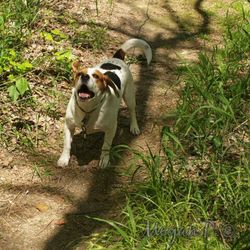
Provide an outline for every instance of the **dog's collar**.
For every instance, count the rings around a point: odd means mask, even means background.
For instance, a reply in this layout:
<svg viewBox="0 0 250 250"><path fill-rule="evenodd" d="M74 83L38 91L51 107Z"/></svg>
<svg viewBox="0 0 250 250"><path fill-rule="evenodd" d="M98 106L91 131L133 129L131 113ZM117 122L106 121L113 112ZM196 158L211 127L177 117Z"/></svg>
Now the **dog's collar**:
<svg viewBox="0 0 250 250"><path fill-rule="evenodd" d="M90 114L95 111L102 102L104 98L101 98L100 102L97 103L97 104L92 110L88 111L84 110L79 104L77 100L77 98L76 91L74 94L75 102L77 106L82 112L86 114Z"/></svg>
<svg viewBox="0 0 250 250"><path fill-rule="evenodd" d="M82 127L81 127L83 132L84 138L85 139L86 139L87 131L86 125L90 116L91 113L94 112L103 101L104 99L104 95L101 99L100 102L98 102L96 106L91 111L87 111L85 110L81 107L80 106L77 100L77 98L76 91L74 94L75 102L78 108L84 113L85 113L85 116L82 121Z"/></svg>

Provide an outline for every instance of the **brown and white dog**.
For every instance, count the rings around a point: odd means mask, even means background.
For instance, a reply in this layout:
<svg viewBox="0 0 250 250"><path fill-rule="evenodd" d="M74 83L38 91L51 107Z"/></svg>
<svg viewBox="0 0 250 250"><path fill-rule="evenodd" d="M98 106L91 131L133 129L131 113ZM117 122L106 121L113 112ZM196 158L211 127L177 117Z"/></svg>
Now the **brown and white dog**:
<svg viewBox="0 0 250 250"><path fill-rule="evenodd" d="M69 162L72 138L74 133L75 127L79 127L84 129L86 134L89 134L101 131L105 133L104 142L100 159L99 166L104 167L108 166L110 158L109 153L117 127L117 119L121 98L123 98L130 112L130 132L136 135L140 133L137 122L135 107L136 103L135 98L135 89L131 72L128 66L124 61L125 53L130 49L134 47L138 47L142 49L146 57L148 65L151 61L152 57L152 52L148 43L140 39L130 39L123 44L119 50L115 53L113 58L107 60L92 68L86 68L82 67L79 61L73 63L72 66L75 86L72 90L72 94L67 107L64 128L64 146L63 151L56 165L63 167L67 166Z"/></svg>

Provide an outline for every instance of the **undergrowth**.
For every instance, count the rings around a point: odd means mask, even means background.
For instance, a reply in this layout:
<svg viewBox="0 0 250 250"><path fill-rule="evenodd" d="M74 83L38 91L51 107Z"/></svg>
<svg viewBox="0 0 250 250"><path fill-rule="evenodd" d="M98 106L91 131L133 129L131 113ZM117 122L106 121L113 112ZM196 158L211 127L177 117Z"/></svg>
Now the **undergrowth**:
<svg viewBox="0 0 250 250"><path fill-rule="evenodd" d="M176 122L172 128L164 126L162 130L162 152L158 155L151 152L149 146L148 155L133 150L137 163L134 175L146 171L147 181L134 185L134 191L127 194L127 202L123 212L122 218L119 222L97 218L93 219L109 224L110 228L107 232L94 235L88 242L88 249L213 249L250 249L249 229L250 217L250 185L249 180L250 174L247 150L249 145L248 128L249 104L249 41L250 31L246 13L243 9L237 22L226 22L224 41L223 45L214 47L211 53L200 51L198 64L188 65L181 69L185 81L185 85L176 112Z"/></svg>
<svg viewBox="0 0 250 250"><path fill-rule="evenodd" d="M80 21L70 11L65 11L59 17L56 11L56 7L50 1L30 0L8 0L0 2L0 143L9 150L19 149L24 150L32 150L40 145L46 145L46 140L45 135L48 131L48 127L52 126L64 115L60 109L69 92L66 88L71 88L71 65L73 60L78 56L75 52L87 50L90 55L101 49L107 44L108 38L106 27L99 27L94 20L88 21L89 24L79 25Z"/></svg>

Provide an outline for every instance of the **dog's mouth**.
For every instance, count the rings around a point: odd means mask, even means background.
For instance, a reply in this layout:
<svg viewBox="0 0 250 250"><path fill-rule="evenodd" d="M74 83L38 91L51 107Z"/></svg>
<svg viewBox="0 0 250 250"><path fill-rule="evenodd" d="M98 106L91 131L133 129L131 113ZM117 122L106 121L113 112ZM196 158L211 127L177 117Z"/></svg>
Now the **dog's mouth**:
<svg viewBox="0 0 250 250"><path fill-rule="evenodd" d="M78 91L78 95L79 99L83 101L88 100L94 97L95 95L92 91L91 92L85 84L83 84L79 89Z"/></svg>

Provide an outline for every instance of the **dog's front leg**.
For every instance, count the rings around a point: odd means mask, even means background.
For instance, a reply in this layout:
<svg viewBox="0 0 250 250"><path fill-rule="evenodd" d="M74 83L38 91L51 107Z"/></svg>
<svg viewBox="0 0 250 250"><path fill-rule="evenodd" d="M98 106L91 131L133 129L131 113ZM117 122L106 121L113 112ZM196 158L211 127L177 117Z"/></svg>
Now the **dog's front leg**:
<svg viewBox="0 0 250 250"><path fill-rule="evenodd" d="M70 153L72 140L75 128L75 125L71 123L66 119L64 126L64 146L63 151L57 163L58 166L61 167L65 167L68 165L70 157Z"/></svg>
<svg viewBox="0 0 250 250"><path fill-rule="evenodd" d="M113 139L115 135L116 131L117 124L115 124L113 128L108 130L109 131L105 131L104 142L102 149L101 157L100 158L99 167L104 168L108 166L110 162L110 149L112 145Z"/></svg>

